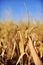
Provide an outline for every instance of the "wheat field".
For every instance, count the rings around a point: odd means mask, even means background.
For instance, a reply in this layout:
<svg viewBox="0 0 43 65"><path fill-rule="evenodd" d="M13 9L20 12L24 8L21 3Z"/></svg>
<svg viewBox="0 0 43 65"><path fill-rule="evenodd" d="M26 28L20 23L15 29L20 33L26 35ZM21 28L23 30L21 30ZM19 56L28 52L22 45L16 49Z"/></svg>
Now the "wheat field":
<svg viewBox="0 0 43 65"><path fill-rule="evenodd" d="M32 65L30 64L34 65L34 62L30 52L29 48L26 44L26 42L25 37L29 35L29 36L33 37L34 41L33 44L35 51L36 49L37 54L43 63L43 59L42 61L43 57L43 20L42 23L38 23L38 22L34 24L34 23L29 22L27 23L28 22L23 22L16 24L13 23L15 22L4 21L6 22L0 23L0 65L25 65L25 61L27 63L28 60L28 64Z"/></svg>

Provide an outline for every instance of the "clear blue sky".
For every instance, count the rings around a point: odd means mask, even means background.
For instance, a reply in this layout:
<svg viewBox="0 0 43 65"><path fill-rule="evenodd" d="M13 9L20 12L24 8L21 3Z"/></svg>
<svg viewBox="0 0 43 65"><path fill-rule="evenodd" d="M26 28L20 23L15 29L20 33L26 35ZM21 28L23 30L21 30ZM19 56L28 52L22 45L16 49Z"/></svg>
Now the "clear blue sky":
<svg viewBox="0 0 43 65"><path fill-rule="evenodd" d="M24 5L24 1L25 2L28 8L31 18L35 20L35 18L40 19L43 17L42 12L43 14L43 0L0 0L0 21L4 15L5 18L7 18L6 12L7 14L10 10L12 18L15 22L16 22L20 20L22 18L26 20L27 18L26 10Z"/></svg>

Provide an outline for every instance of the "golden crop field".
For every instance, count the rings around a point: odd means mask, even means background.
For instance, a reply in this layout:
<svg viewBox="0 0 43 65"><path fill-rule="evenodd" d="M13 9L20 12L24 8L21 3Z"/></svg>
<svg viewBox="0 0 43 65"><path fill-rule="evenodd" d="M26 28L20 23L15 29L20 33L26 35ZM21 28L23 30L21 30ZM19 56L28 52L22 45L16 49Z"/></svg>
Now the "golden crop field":
<svg viewBox="0 0 43 65"><path fill-rule="evenodd" d="M17 24L13 24L15 23L13 22L5 21L7 22L0 23L0 65L28 65L26 64L24 63L27 63L28 60L28 64L29 65L32 65L30 64L34 65L34 62L30 52L30 50L27 44L26 43L27 41L25 39L28 35L32 37L34 41L33 44L35 50L37 54L43 63L43 23L35 23L35 24L30 22L26 23L27 22L22 22ZM42 20L42 22L43 22L43 21Z"/></svg>

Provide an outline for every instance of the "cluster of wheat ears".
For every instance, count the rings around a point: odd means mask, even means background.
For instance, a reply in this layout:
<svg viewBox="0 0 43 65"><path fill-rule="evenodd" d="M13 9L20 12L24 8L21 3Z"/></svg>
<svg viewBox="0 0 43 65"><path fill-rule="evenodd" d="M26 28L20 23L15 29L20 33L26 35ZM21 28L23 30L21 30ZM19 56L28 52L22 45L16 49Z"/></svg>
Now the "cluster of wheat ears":
<svg viewBox="0 0 43 65"><path fill-rule="evenodd" d="M0 64L3 65L7 65L8 62L8 64L11 63L10 65L12 64L13 65L20 65L18 64L23 65L23 63L27 62L28 59L28 63L31 63L29 64L33 63L34 63L34 62L31 55L29 48L26 44L27 41L25 39L27 35L28 37L28 35L33 37L34 41L33 44L35 51L36 49L37 54L41 60L43 57L43 23L39 24L41 23L32 24L34 23L29 23L27 24L24 22L16 24L15 24L12 22L3 22L5 23L0 23Z"/></svg>

